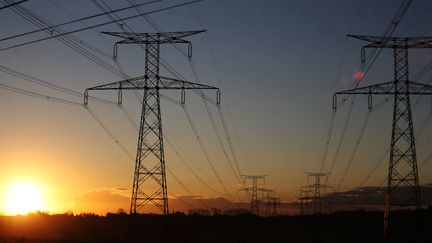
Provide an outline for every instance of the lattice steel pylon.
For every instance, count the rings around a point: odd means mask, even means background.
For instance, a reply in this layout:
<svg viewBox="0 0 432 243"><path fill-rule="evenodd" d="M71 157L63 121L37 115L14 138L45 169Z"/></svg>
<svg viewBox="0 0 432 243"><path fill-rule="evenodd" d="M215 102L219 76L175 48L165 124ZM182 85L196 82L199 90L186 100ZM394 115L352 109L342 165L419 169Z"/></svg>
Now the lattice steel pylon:
<svg viewBox="0 0 432 243"><path fill-rule="evenodd" d="M306 198L303 199L304 201L304 199L308 200L308 207L310 207L313 214L321 214L322 210L321 194L322 196L321 189L326 190L328 186L324 184L321 183L321 178L324 177L328 177L329 173L316 173L306 172L307 178L307 185L306 187L302 187L300 191L302 194L302 192L306 193ZM311 176L312 178L313 176L313 182L309 184ZM301 207L304 207L304 202L305 201L301 202ZM311 196L307 194L312 194L312 196ZM302 201L302 197L300 198Z"/></svg>
<svg viewBox="0 0 432 243"><path fill-rule="evenodd" d="M308 208L306 204L305 206L305 202L309 202L310 199L309 194L311 191L309 186L301 186L299 192L299 198L300 204L299 215L301 216L309 214L309 206Z"/></svg>
<svg viewBox="0 0 432 243"><path fill-rule="evenodd" d="M241 175L244 179L244 183L242 184L246 184L247 180L251 180L252 184L251 186L246 186L243 188L238 190L238 191L242 191L251 192L251 198L250 209L251 213L256 214L254 215L259 215L259 202L258 191L264 192L267 189L265 189L261 186L258 185L258 181L261 180L265 183L265 177L268 175Z"/></svg>
<svg viewBox="0 0 432 243"><path fill-rule="evenodd" d="M420 191L415 143L412 117L410 95L432 95L432 86L412 81L409 80L408 50L414 48L432 48L432 37L389 37L350 35L352 37L369 42L370 44L364 46L362 50L363 57L365 48L388 48L393 49L394 59L394 81L352 89L335 93L333 107L337 106L336 99L336 95L341 94L364 94L369 95L369 107L372 107L372 95L393 95L394 99L391 144L387 189L386 194L384 214L384 236L387 237L389 230L389 214L392 209L402 207L412 207L417 208L421 207ZM405 197L407 187L410 194L409 198Z"/></svg>
<svg viewBox="0 0 432 243"><path fill-rule="evenodd" d="M278 208L280 205L281 204L280 199L279 197L271 196L269 198L268 196L266 200L267 208L267 216L270 217L276 217L278 214Z"/></svg>
<svg viewBox="0 0 432 243"><path fill-rule="evenodd" d="M146 205L150 203L160 209L164 215L169 214L166 176L161 112L160 103L160 90L181 90L181 102L185 103L185 89L213 89L217 90L217 102L220 103L220 92L218 88L177 79L160 76L160 44L185 43L189 45L188 55L191 55L191 43L183 38L203 32L204 31L186 31L184 32L145 33L109 32L101 32L105 34L122 38L121 41L116 42L114 50L114 57L117 57L117 45L122 44L138 44L145 45L145 74L139 77L127 79L90 88L85 91L85 106L88 102L88 91L93 90L118 90L118 101L120 105L122 101L122 90L143 90L142 111L141 115L137 149L130 209L131 220L129 241L133 242L134 239L135 217Z"/></svg>
<svg viewBox="0 0 432 243"><path fill-rule="evenodd" d="M265 211L265 216L271 216L272 206L273 198L275 198L275 196L276 192L274 190L270 189L262 188L262 192L264 197L265 207L266 213Z"/></svg>

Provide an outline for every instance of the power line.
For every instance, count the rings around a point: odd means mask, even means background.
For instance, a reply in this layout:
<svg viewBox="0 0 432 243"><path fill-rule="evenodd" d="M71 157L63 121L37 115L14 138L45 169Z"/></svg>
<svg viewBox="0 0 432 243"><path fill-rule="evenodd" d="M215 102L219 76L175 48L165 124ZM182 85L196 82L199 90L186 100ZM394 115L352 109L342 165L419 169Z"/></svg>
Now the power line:
<svg viewBox="0 0 432 243"><path fill-rule="evenodd" d="M232 197L225 186L225 185L218 172L217 171L215 166L209 155L209 154L201 139L199 135L196 127L192 120L192 119L188 110L186 106L182 104L182 107L192 129L194 133L196 140L197 140L204 155L211 168L217 179L217 180L226 194L226 195L232 199Z"/></svg>
<svg viewBox="0 0 432 243"><path fill-rule="evenodd" d="M181 155L174 145L174 143L170 141L172 139L168 139L168 137L166 133L164 133L164 138L167 143L178 157L180 160L196 179L208 189L213 192L217 193L219 195L224 195L212 187L211 187L200 177L196 174L194 170L190 167L186 161ZM127 111L121 104L120 107L125 115L128 119L129 122L136 131L138 131L138 127L136 123L134 121L131 116ZM162 98L180 106L182 105L178 102L167 96L165 96L161 95L161 99ZM187 159L191 162L193 160L189 159Z"/></svg>
<svg viewBox="0 0 432 243"><path fill-rule="evenodd" d="M108 13L105 13L93 15L78 19L66 22L37 30L35 30L27 32L12 36L7 37L0 39L0 41L3 41L12 39L32 34L37 33L43 31L50 31L51 29L60 27L74 23L76 23L106 15L106 14L118 12L133 8L137 6L141 6L151 4L156 2L165 1L163 0L154 0L152 1L143 3L135 5L136 6L126 7L114 10ZM60 6L53 1L52 1L56 6Z"/></svg>
<svg viewBox="0 0 432 243"><path fill-rule="evenodd" d="M122 30L126 31L125 28L128 28L128 31L124 33L130 36L131 34L128 34L129 32L132 33L133 30L125 23L121 23L118 19L119 19L118 16L114 16L117 17L117 20L113 17L110 16L111 19L117 23ZM207 183L203 183L204 181L193 173L195 177L208 188L216 193L217 191L210 187L209 187ZM129 121L133 123L131 119L130 115L128 115L126 111L122 107L122 109ZM106 11L106 9L95 1L93 1L102 11ZM219 133L216 130L221 145L224 151L225 155L227 155L226 151L223 147L223 145L221 142ZM210 113L211 120L214 127L215 127L214 119L213 118ZM227 158L228 162L231 167L231 169L233 169L228 157ZM207 111L208 113L209 111L207 104L205 103ZM220 176L216 173L218 180L220 180ZM181 76L174 70L174 73L178 75L175 76ZM211 169L215 169L213 163L210 163L213 165ZM166 96L162 96L162 98L167 98ZM104 3L107 8L109 8L105 3ZM139 45L143 48L144 48L143 45ZM172 68L169 68L169 70L173 70ZM173 102L177 104L179 103L177 102ZM135 124L134 127L138 127ZM235 173L234 171L234 175L236 175ZM208 155L205 156L208 157ZM239 181L241 181L240 178Z"/></svg>
<svg viewBox="0 0 432 243"><path fill-rule="evenodd" d="M27 0L22 0L20 1L19 1L5 5L5 6L0 7L0 10L6 9L19 4L29 1Z"/></svg>
<svg viewBox="0 0 432 243"><path fill-rule="evenodd" d="M345 135L348 127L351 116L351 115L356 97L357 96L353 96L352 100L350 104L347 116L344 123L341 135L339 139L335 154L332 160L331 167L330 165L329 173L331 173L332 172L335 165L340 152Z"/></svg>
<svg viewBox="0 0 432 243"><path fill-rule="evenodd" d="M228 99L224 91L222 94L224 101L225 106L227 110L236 138L238 142L244 158L250 169L251 169L251 165L245 152L235 125L232 113L230 108ZM219 70L216 60L216 56L209 38L209 34L205 31L205 37L211 56L212 63L216 73L218 82L219 82L221 90L225 90L223 86L222 80L222 76ZM237 167L240 168L238 164L237 157L234 149L233 151L232 141L229 134L226 132L227 139L230 147L231 152ZM204 29L204 27L195 14L190 6L187 6L190 12L194 19L200 27L200 28ZM218 107L221 119L224 125L224 130L229 131L227 128L227 124L222 113L220 104ZM240 170L240 174L242 174Z"/></svg>
<svg viewBox="0 0 432 243"><path fill-rule="evenodd" d="M203 97L204 104L214 130L218 140L220 146L222 150L228 164L230 168L233 173L235 178L240 182L238 183L242 183L242 181L240 178L241 172L237 166L237 170L234 168L223 143L222 140L221 136L218 130L213 116L208 106L208 104Z"/></svg>
<svg viewBox="0 0 432 243"><path fill-rule="evenodd" d="M67 46L71 48L86 58L107 70L116 75L120 77L124 77L124 74L122 72L111 65L90 52L81 46L85 46L90 49L97 52L102 55L107 56L104 52L94 47L82 40L74 36L57 36L59 37L54 37ZM39 28L42 29L46 27L50 27L52 24L45 19L33 12L28 9L19 6L12 9L21 16ZM44 31L51 35L54 33L66 33L61 29L53 29Z"/></svg>
<svg viewBox="0 0 432 243"><path fill-rule="evenodd" d="M374 111L378 109L390 101L390 99L386 98L375 106L373 107L372 108L372 104L369 104L369 109L365 118L362 125L360 132L358 136L353 150L348 161L348 163L342 176L336 189L336 191L340 191L341 186L345 179L347 175L353 161L356 154L362 138L368 123L369 122L370 114ZM375 170L380 165L376 165L374 169Z"/></svg>
<svg viewBox="0 0 432 243"><path fill-rule="evenodd" d="M67 35L99 27L114 23L116 21L107 21L109 22L105 22L98 24L70 31L59 34L58 34L43 38L14 45L4 48L0 49L0 52L3 51L35 43ZM186 2L179 4L173 5L155 10L145 12L146 15L155 13L179 7L184 6L202 1L203 0L191 0L193 1ZM137 14L139 15L134 15L119 19L123 21L131 19L136 18L142 15L143 14Z"/></svg>
<svg viewBox="0 0 432 243"><path fill-rule="evenodd" d="M381 164L385 161L385 159L389 153L390 152L390 148L389 147L380 159L379 159L374 167L369 173L362 181L359 185L358 187L360 187L364 185L376 171ZM415 141L417 141L426 126L430 121L432 118L432 113L430 113L415 134L416 134ZM419 170L421 170L423 167L425 162L429 160L432 155L431 153L430 157L429 155L426 160L419 166ZM388 178L386 177L385 176L384 181Z"/></svg>
<svg viewBox="0 0 432 243"><path fill-rule="evenodd" d="M76 106L83 107L81 103L71 101L54 97L48 96L38 93L22 89L17 88L9 85L0 84L0 89L2 89L18 93L29 96L46 100L59 103ZM88 106L85 106L85 109L90 113L93 118L98 124L121 149L122 151L126 153L131 160L135 160L133 156L126 148L121 142L102 121ZM178 177L171 171L167 168L168 173L173 177L182 188L192 196L193 194L188 187L186 187ZM209 206L197 198L193 197L193 198L206 207L210 208ZM187 205L191 207L188 203Z"/></svg>
<svg viewBox="0 0 432 243"><path fill-rule="evenodd" d="M210 186L209 185L208 183L207 183L199 176L197 174L189 165L185 159L183 158L179 152L175 147L173 143L170 139L169 140L166 134L165 135L165 140L177 156L182 163L197 180L202 184L209 190L218 194L219 195L224 195L218 191Z"/></svg>
<svg viewBox="0 0 432 243"><path fill-rule="evenodd" d="M350 89L356 88L364 78L377 59L381 53L384 47L377 47L379 48L374 48L372 52L369 56L365 58L364 54L364 49L362 49L362 63L360 69L361 74L354 82ZM413 1L414 0L404 0L388 26L382 35L380 41L384 41L390 37L394 32L405 14ZM343 105L343 104L350 95L351 94L347 94L342 98L342 102L339 106Z"/></svg>
<svg viewBox="0 0 432 243"><path fill-rule="evenodd" d="M31 91L4 84L0 84L0 88L6 90L17 93L41 99L55 102L69 105L78 106L84 106L80 103L64 99L46 95L39 93Z"/></svg>
<svg viewBox="0 0 432 243"><path fill-rule="evenodd" d="M230 166L233 171L234 175L238 178L239 181L241 181L233 169L228 156L227 155L226 151L221 141L220 136L217 130L213 117L210 112L207 103L205 103L206 109L209 114L212 124L215 130L219 140L220 144ZM118 16L111 17L111 19L115 21L119 26L121 29L126 30L123 28L128 28L128 30L132 32L133 31L126 23L122 23L118 21ZM215 190L211 188L201 179L194 173L193 173L198 180L208 188L212 190L212 191L216 191ZM97 2L93 1L102 11L106 11L104 7L97 3ZM169 66L168 70L172 70L175 74L178 74L175 76L181 76L173 69ZM211 164L210 162L213 171L216 171L215 168L213 164L210 159ZM182 50L174 43L170 43L178 48L175 48L180 51ZM221 180L219 176L216 172L216 176L219 182ZM206 152L205 153L207 158L209 159L208 153ZM106 4L102 1L105 5L105 7L109 8ZM223 189L227 192L228 196L229 194L226 189ZM190 118L190 116L187 112L188 118ZM117 20L115 20L115 17L117 17ZM142 44L140 46L143 48ZM194 72L195 74L196 76L196 72ZM175 102L173 103L177 103L179 102ZM204 147L204 151L206 151ZM199 93L203 94L202 92Z"/></svg>
<svg viewBox="0 0 432 243"><path fill-rule="evenodd" d="M222 125L228 142L232 157L233 157L236 167L237 171L240 175L242 174L236 154L232 144L231 135L230 135L228 127L222 110L220 104L217 104L217 107L220 119L221 119Z"/></svg>
<svg viewBox="0 0 432 243"><path fill-rule="evenodd" d="M336 189L336 191L339 191L341 187L341 186L345 179L347 175L355 156L359 146L364 133L370 117L371 111L372 110L369 110L364 120L359 134L355 143L354 148L349 158L348 163L340 180L338 185Z"/></svg>
<svg viewBox="0 0 432 243"><path fill-rule="evenodd" d="M214 130L218 139L219 144L223 152L228 164L234 175L237 180L241 183L243 182L239 177L242 173L238 164L236 156L232 147L231 141L228 135L227 136L228 141L231 153L233 157L234 161L236 165L236 169L233 167L230 159L223 144L221 137L216 125L213 117L207 103L208 100L203 92L199 90L193 92L197 93L201 98L202 98L207 112ZM196 83L200 83L198 75L195 66L191 57L188 53L185 53L175 42L170 44L175 47L175 49L179 51L183 56L187 57L191 66ZM161 27L157 25L157 24L150 16L142 15L143 18L158 31L161 32L163 31ZM139 13L143 13L143 10L139 7L134 7ZM131 5L137 3L133 0L128 0ZM225 121L223 120L224 129L227 133ZM223 116L220 117L223 119ZM220 107L217 108L220 109Z"/></svg>
<svg viewBox="0 0 432 243"><path fill-rule="evenodd" d="M326 160L329 148L330 142L332 135L334 127L336 113L336 109L332 109L331 115L328 132L326 138L325 146L322 157L321 158L321 163L320 172L322 173L325 167Z"/></svg>
<svg viewBox="0 0 432 243"><path fill-rule="evenodd" d="M81 98L82 99L83 98L83 94L74 90L69 89L41 79L24 73L2 65L0 65L0 71L19 78L39 85L58 91ZM89 95L89 99L102 103L103 103L111 105L117 105L115 104L117 103L106 100L90 96Z"/></svg>

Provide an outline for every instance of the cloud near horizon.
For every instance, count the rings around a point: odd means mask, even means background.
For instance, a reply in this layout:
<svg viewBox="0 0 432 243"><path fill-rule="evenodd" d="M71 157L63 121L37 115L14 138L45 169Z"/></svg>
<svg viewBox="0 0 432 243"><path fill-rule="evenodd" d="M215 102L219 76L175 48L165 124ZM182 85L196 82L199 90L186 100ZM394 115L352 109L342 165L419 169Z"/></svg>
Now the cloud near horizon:
<svg viewBox="0 0 432 243"><path fill-rule="evenodd" d="M119 208L128 209L130 202L130 195L127 191L114 188L101 188L95 190L84 192L76 196L73 200L73 207L72 211L76 213L87 213L89 212L102 215L106 214L108 212L117 212Z"/></svg>
<svg viewBox="0 0 432 243"><path fill-rule="evenodd" d="M126 212L129 212L130 202L130 191L125 189L115 188L101 188L90 191L83 192L74 198L71 210L75 213L94 213L100 215L104 215L107 213L115 213L122 209ZM324 204L326 200L332 198L333 210L344 209L382 209L384 201L386 189L385 187L367 186L369 187L361 187L346 191L328 194L322 197ZM174 196L169 198L169 206L170 212L183 212L187 213L190 209L209 209L216 208L222 211L242 208L249 209L249 202L235 203L226 198L219 197L213 198L198 196ZM286 214L297 214L299 201L282 202L279 208L279 213ZM424 185L420 187L423 205L432 205L432 185ZM144 207L143 213L161 213L158 209L151 205ZM402 192L408 192L408 188L404 188ZM336 205L340 205L339 209Z"/></svg>
<svg viewBox="0 0 432 243"><path fill-rule="evenodd" d="M129 211L130 203L130 190L118 188L102 188L84 192L74 198L71 210L75 213L93 213L103 215L110 212L113 213L118 212L120 208L127 212ZM173 196L169 198L169 206L170 212L187 212L191 209L208 209L217 208L223 210L238 208L239 204L235 204L228 199L220 197L216 198L210 198L202 196ZM144 208L143 213L161 213L158 209L152 205L149 205ZM245 205L246 208L249 205Z"/></svg>

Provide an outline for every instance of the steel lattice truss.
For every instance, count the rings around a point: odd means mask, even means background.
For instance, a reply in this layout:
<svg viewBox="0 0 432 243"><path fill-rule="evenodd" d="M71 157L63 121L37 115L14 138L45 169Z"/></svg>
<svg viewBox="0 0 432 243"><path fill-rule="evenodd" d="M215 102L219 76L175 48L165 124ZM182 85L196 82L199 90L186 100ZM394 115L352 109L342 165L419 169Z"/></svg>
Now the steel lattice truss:
<svg viewBox="0 0 432 243"><path fill-rule="evenodd" d="M321 200L322 190L326 191L328 189L334 187L321 183L321 178L327 178L330 173L312 173L306 172L307 177L308 185L300 187L300 198L299 196L300 204L300 215L311 214L322 214L322 204ZM310 177L313 177L313 183L309 184Z"/></svg>
<svg viewBox="0 0 432 243"><path fill-rule="evenodd" d="M250 186L245 186L244 188L237 190L240 191L251 192L251 198L250 209L251 213L256 214L254 215L259 215L259 202L258 191L264 192L267 190L261 186L258 185L258 181L261 180L265 183L265 177L268 175L241 175L244 179L244 184L246 184L246 181L250 180L253 184Z"/></svg>
<svg viewBox="0 0 432 243"><path fill-rule="evenodd" d="M387 37L375 36L353 35L347 35L350 37L370 42L370 44L364 46L364 48L390 48L394 49L415 48L432 48L432 37Z"/></svg>
<svg viewBox="0 0 432 243"><path fill-rule="evenodd" d="M136 214L142 211L144 206L151 204L160 209L164 215L169 214L165 165L163 137L160 102L160 90L211 89L217 89L219 94L218 88L177 79L162 77L159 75L160 61L160 44L173 43L190 43L182 38L202 32L203 31L189 31L185 32L151 33L131 33L103 32L107 34L123 38L123 40L115 44L145 44L145 74L139 77L127 79L90 88L86 90L85 96L88 97L88 91L93 90L119 90L119 104L121 101L121 90L143 90L144 93L143 98L135 167L130 210L131 219L130 232L131 241L133 241L135 228L134 223ZM184 98L182 94L182 103ZM85 104L87 100L85 97Z"/></svg>
<svg viewBox="0 0 432 243"><path fill-rule="evenodd" d="M180 90L189 89L215 89L215 87L209 86L177 79L170 78L161 76L154 76L150 79L154 79L152 83L146 82L146 78L148 79L150 78L145 75L137 77L123 80L102 85L93 87L86 90L134 90L157 89L155 88L162 89L182 89Z"/></svg>
<svg viewBox="0 0 432 243"><path fill-rule="evenodd" d="M344 91L335 93L335 95L342 94L359 94L378 95L394 95L393 115L390 156L388 175L388 181L385 204L384 223L384 234L388 234L389 213L393 208L408 207L412 207L417 208L421 206L418 172L411 106L410 95L432 95L432 86L415 82L409 80L408 48L432 48L432 37L414 37L410 38L402 37L393 37L385 38L374 36L358 36L356 35L351 37L371 42L363 48L389 48L393 49L394 55L394 81ZM409 196L405 196L408 192Z"/></svg>
<svg viewBox="0 0 432 243"><path fill-rule="evenodd" d="M396 93L401 94L406 92L411 95L432 95L432 86L430 85L420 83L411 81L406 82L402 84L398 84L393 81L391 82L382 83L380 84L367 86L348 90L340 92L334 94L360 94L383 95L395 95Z"/></svg>
<svg viewBox="0 0 432 243"><path fill-rule="evenodd" d="M183 39L183 38L200 33L204 32L206 30L201 30L197 31L190 31L174 32L152 33L139 33L117 32L101 32L104 34L110 35L122 38L123 40L116 43L117 44L155 44L178 43L191 43L188 41Z"/></svg>

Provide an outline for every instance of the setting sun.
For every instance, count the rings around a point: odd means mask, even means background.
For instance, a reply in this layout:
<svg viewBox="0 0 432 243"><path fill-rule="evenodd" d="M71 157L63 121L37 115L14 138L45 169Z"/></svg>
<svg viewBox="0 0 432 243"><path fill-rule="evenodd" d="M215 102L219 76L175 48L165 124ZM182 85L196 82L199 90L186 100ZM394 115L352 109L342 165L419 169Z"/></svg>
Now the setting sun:
<svg viewBox="0 0 432 243"><path fill-rule="evenodd" d="M47 210L46 203L43 196L43 192L42 188L38 185L31 182L22 181L11 183L6 186L5 191L3 195L3 206L1 211L8 215L28 214L28 213L36 211L43 211Z"/></svg>

